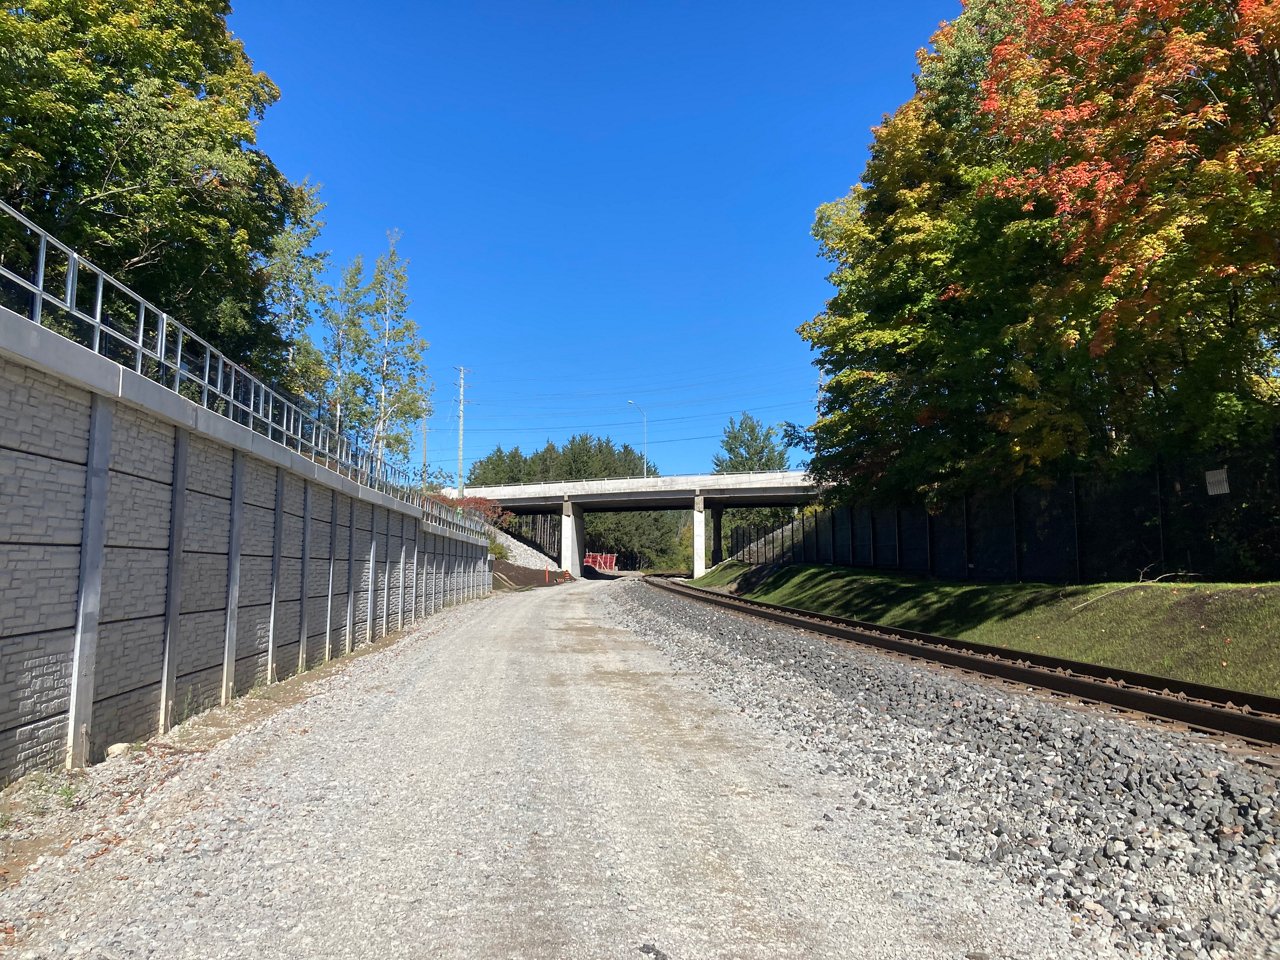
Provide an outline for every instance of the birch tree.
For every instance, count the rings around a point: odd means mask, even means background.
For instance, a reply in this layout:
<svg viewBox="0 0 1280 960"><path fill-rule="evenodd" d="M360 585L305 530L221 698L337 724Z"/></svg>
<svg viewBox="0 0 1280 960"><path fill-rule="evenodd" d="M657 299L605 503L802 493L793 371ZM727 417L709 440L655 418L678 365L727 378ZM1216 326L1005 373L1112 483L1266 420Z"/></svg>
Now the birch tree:
<svg viewBox="0 0 1280 960"><path fill-rule="evenodd" d="M401 236L398 231L388 232L388 249L376 260L368 292L367 364L364 394L372 418L369 433L370 446L378 464L383 464L389 456L394 459L405 457L410 448L411 426L430 412L430 392L423 356L429 345L420 335L417 324L409 315L407 260L400 255L397 246Z"/></svg>

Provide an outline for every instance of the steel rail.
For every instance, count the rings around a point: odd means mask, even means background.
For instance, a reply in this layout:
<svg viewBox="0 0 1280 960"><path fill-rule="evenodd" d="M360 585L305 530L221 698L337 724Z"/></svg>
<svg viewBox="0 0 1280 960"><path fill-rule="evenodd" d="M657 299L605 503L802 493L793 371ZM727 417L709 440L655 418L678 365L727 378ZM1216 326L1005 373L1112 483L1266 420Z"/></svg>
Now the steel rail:
<svg viewBox="0 0 1280 960"><path fill-rule="evenodd" d="M657 577L647 577L646 582L673 593L733 611L859 645L871 647L1157 717L1220 734L1228 734L1270 746L1280 745L1280 699L1153 676L1050 656L963 641L740 598Z"/></svg>

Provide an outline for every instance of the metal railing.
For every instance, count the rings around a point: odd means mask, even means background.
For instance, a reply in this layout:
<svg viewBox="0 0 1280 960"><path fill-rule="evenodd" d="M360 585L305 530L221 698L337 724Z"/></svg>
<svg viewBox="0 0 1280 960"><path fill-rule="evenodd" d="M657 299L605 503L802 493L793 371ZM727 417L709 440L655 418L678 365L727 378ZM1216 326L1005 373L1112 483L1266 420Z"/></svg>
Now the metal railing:
<svg viewBox="0 0 1280 960"><path fill-rule="evenodd" d="M216 414L248 428L330 470L365 486L421 508L438 525L479 535L484 523L472 513L461 514L428 497L415 475L364 448L308 411L297 401L266 384L164 312L0 200L0 305L158 384Z"/></svg>

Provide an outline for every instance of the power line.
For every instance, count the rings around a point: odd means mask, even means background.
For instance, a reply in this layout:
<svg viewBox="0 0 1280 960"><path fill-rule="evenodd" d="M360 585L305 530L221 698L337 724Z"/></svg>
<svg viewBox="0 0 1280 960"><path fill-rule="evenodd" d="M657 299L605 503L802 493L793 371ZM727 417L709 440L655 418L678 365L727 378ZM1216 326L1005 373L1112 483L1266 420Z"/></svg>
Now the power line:
<svg viewBox="0 0 1280 960"><path fill-rule="evenodd" d="M794 401L785 403L705 413L678 417L652 418L651 423L668 423L685 422L708 419L721 416L730 416L742 413L753 414L760 411L804 406L811 409L812 401ZM473 427L472 432L496 433L500 432L582 430L631 425L632 421L614 421L591 424L573 424L550 426L528 426L517 424L507 427Z"/></svg>

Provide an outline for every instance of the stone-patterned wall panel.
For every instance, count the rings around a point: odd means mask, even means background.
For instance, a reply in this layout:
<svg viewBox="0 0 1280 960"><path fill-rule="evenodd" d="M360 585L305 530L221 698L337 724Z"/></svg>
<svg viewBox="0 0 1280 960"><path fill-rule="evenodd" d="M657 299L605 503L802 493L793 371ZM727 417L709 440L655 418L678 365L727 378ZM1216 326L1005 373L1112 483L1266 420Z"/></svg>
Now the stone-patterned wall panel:
<svg viewBox="0 0 1280 960"><path fill-rule="evenodd" d="M330 522L313 513L311 525L309 550L311 558L327 560L330 550ZM327 511L323 517L328 516Z"/></svg>
<svg viewBox="0 0 1280 960"><path fill-rule="evenodd" d="M300 643L296 641L281 645L277 650L275 680L282 681L296 675L299 671Z"/></svg>
<svg viewBox="0 0 1280 960"><path fill-rule="evenodd" d="M272 557L245 556L240 559L239 603L243 607L269 603L271 598L271 581Z"/></svg>
<svg viewBox="0 0 1280 960"><path fill-rule="evenodd" d="M299 636L301 603L297 600L279 602L277 606L276 621L276 639L278 648L286 642L296 642Z"/></svg>
<svg viewBox="0 0 1280 960"><path fill-rule="evenodd" d="M185 503L183 538L183 549L189 552L196 552L226 555L229 549L230 513L230 502L205 493L188 491Z"/></svg>
<svg viewBox="0 0 1280 960"><path fill-rule="evenodd" d="M325 597L328 593L329 571L329 562L327 558L314 558L309 563L307 573L307 597ZM337 579L337 567L341 566L345 568L345 561L341 564L335 564L335 583Z"/></svg>
<svg viewBox="0 0 1280 960"><path fill-rule="evenodd" d="M78 593L80 550L78 546L56 546L0 544L0 637L10 637L26 633L45 632L74 626Z"/></svg>
<svg viewBox="0 0 1280 960"><path fill-rule="evenodd" d="M110 464L112 471L168 483L172 480L174 428L149 414L118 403L115 404L111 436L111 453Z"/></svg>
<svg viewBox="0 0 1280 960"><path fill-rule="evenodd" d="M330 488L313 483L311 488L312 510L313 517L321 517L327 525L331 514L333 498L338 495Z"/></svg>
<svg viewBox="0 0 1280 960"><path fill-rule="evenodd" d="M273 511L276 500L276 468L270 466L264 462L251 457L245 457L243 497L244 502Z"/></svg>
<svg viewBox="0 0 1280 960"><path fill-rule="evenodd" d="M21 637L0 640L0 730L39 722L68 709L74 632L71 628L51 632L27 634Z"/></svg>
<svg viewBox="0 0 1280 960"><path fill-rule="evenodd" d="M79 544L82 530L85 466L0 447L0 543Z"/></svg>
<svg viewBox="0 0 1280 960"><path fill-rule="evenodd" d="M171 501L171 484L144 478L112 470L109 475L106 512L106 546L133 547L167 550Z"/></svg>
<svg viewBox="0 0 1280 960"><path fill-rule="evenodd" d="M179 621L179 640L177 648L176 669L179 676L214 667L220 667L224 653L225 635L225 611L214 611L181 615Z"/></svg>
<svg viewBox="0 0 1280 960"><path fill-rule="evenodd" d="M236 696L243 695L255 687L263 685L266 681L267 656L265 650L259 653L253 653L236 657L234 688Z"/></svg>
<svg viewBox="0 0 1280 960"><path fill-rule="evenodd" d="M0 769L3 779L16 779L29 771L54 768L65 756L67 737L67 717L65 713L32 724L8 729L0 733Z"/></svg>
<svg viewBox="0 0 1280 960"><path fill-rule="evenodd" d="M308 637L312 639L311 646L318 642L313 638L318 638L319 646L323 649L323 639L325 631L327 604L327 598L323 596L307 599L307 611ZM335 620L337 616L337 605L335 602Z"/></svg>
<svg viewBox="0 0 1280 960"><path fill-rule="evenodd" d="M221 664L212 667L176 677L173 723L180 723L194 715L216 706L220 703L222 672Z"/></svg>
<svg viewBox="0 0 1280 960"><path fill-rule="evenodd" d="M356 572L357 576L354 609L354 621L353 642L358 643L364 642L366 633L365 625L369 620L368 597L368 588L370 572L368 561L357 561Z"/></svg>
<svg viewBox="0 0 1280 960"><path fill-rule="evenodd" d="M129 691L106 700L95 703L90 739L90 759L99 763L105 756L107 747L116 742L138 742L153 736L157 731L160 700L160 686L158 681L152 685Z"/></svg>
<svg viewBox="0 0 1280 960"><path fill-rule="evenodd" d="M277 594L277 601L295 601L301 598L301 573L302 561L298 559L282 558L280 562L279 571L279 582Z"/></svg>
<svg viewBox="0 0 1280 960"><path fill-rule="evenodd" d="M90 405L89 394L41 372L0 358L0 446L30 454L69 461L83 465L87 459Z"/></svg>
<svg viewBox="0 0 1280 960"><path fill-rule="evenodd" d="M228 561L226 555L195 553L184 553L181 560L181 571L182 583L180 613L186 614L204 611L220 611L226 608L227 593Z"/></svg>
<svg viewBox="0 0 1280 960"><path fill-rule="evenodd" d="M247 607L240 607L237 617L237 660L256 652L263 652L267 651L270 622L270 604Z"/></svg>
<svg viewBox="0 0 1280 960"><path fill-rule="evenodd" d="M273 553L274 531L274 509L245 504L243 508L241 540L241 556L253 555L270 557Z"/></svg>
<svg viewBox="0 0 1280 960"><path fill-rule="evenodd" d="M166 599L167 555L166 551L117 547L108 547L105 551L105 559L103 568L100 622L107 622L163 615Z"/></svg>
<svg viewBox="0 0 1280 960"><path fill-rule="evenodd" d="M302 517L304 513L304 496L305 482L295 475L286 472L284 486L283 506L286 513L298 517Z"/></svg>
<svg viewBox="0 0 1280 960"><path fill-rule="evenodd" d="M189 491L198 492L226 500L230 499L233 454L229 449L198 436L193 436L189 439L187 486Z"/></svg>
<svg viewBox="0 0 1280 960"><path fill-rule="evenodd" d="M149 683L160 683L163 655L164 620L162 616L103 624L100 629L95 675L94 702L115 696Z"/></svg>
<svg viewBox="0 0 1280 960"><path fill-rule="evenodd" d="M358 500L355 505L354 516L354 525L358 531L368 531L373 529L373 505Z"/></svg>
<svg viewBox="0 0 1280 960"><path fill-rule="evenodd" d="M333 594L335 601L336 605L340 598L344 598L347 591L348 577L348 563L346 559L342 559L335 563L333 574ZM345 599L342 599L343 608L345 611Z"/></svg>
<svg viewBox="0 0 1280 960"><path fill-rule="evenodd" d="M283 515L281 542L281 556L291 558L302 558L303 523L301 518L287 513Z"/></svg>

